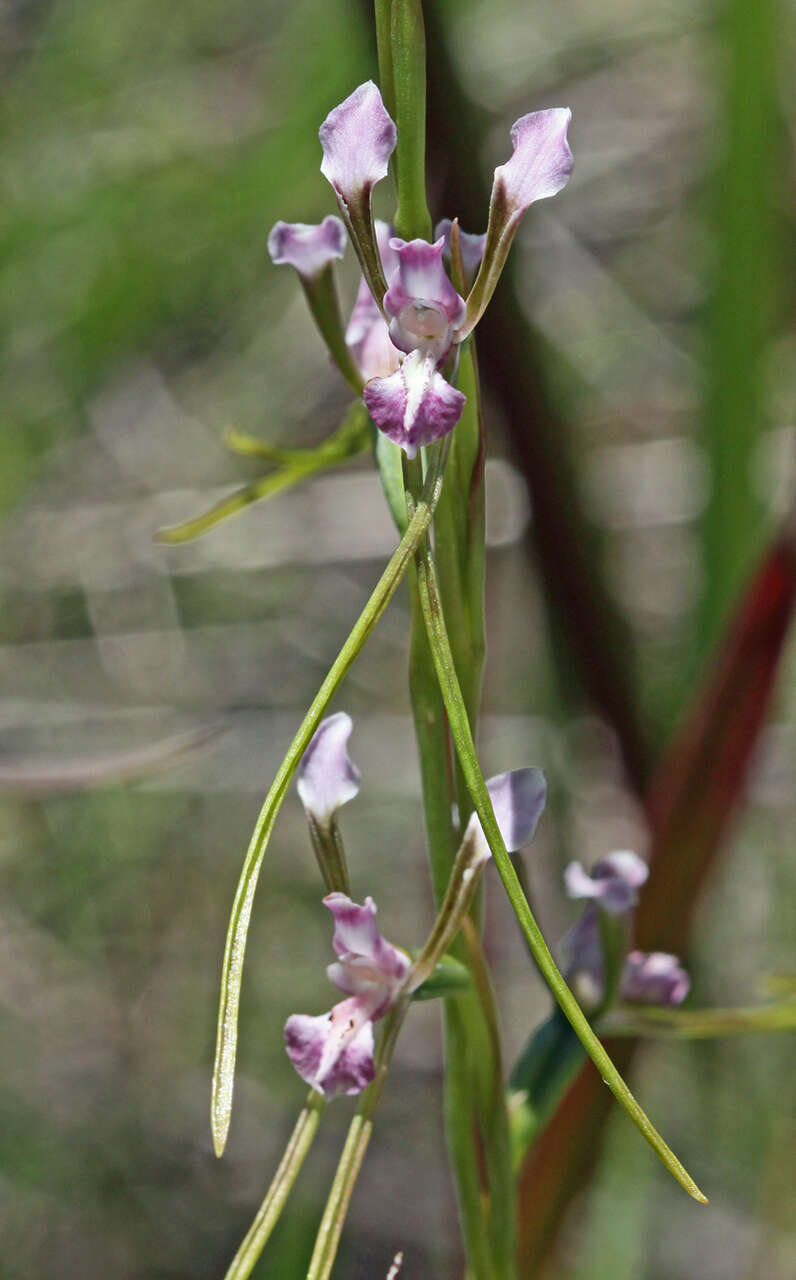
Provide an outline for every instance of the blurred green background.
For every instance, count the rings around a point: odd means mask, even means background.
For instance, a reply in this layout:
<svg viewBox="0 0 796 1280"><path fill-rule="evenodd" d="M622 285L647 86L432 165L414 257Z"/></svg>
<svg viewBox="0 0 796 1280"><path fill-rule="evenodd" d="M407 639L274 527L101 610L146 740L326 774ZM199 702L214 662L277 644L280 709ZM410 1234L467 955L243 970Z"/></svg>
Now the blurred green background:
<svg viewBox="0 0 796 1280"><path fill-rule="evenodd" d="M265 868L249 943L235 1116L224 1161L212 1157L207 1116L220 958L233 889L260 800L303 712L395 541L375 476L366 460L244 515L189 547L164 549L151 541L158 526L196 513L257 467L225 452L220 435L229 422L280 443L315 442L336 425L348 400L318 344L291 273L271 268L265 238L275 219L315 221L334 208L319 170L318 126L326 112L375 69L367 7L352 0L155 4L148 0L9 0L0 7L0 386L0 954L0 1276L9 1280L220 1278L266 1187L304 1092L281 1048L285 1016L327 1008L330 930L298 801L285 804ZM534 332L612 602L633 636L635 690L653 741L670 733L723 616L770 534L791 511L795 431L793 7L785 3L615 0L452 0L432 5L463 90L490 124L473 166L486 173L508 153L508 125L527 109L569 103L576 171L567 192L530 212L516 248L516 284ZM621 1116L615 1117L594 1185L571 1206L551 1274L581 1280L785 1280L796 1273L793 1041L771 1037L649 1047L635 1079L644 1104L712 1200L706 1212L684 1198ZM531 516L522 479L508 458L498 406L490 405L488 648L482 749L488 772L531 761L547 771L552 799L526 867L546 936L557 939L576 914L561 893L562 866L647 839L612 730L562 683L525 531ZM754 1001L760 975L793 969L796 704L792 642L740 818L702 903L689 957L696 1005ZM400 1044L337 1267L341 1277L383 1277L399 1247L407 1280L462 1273L442 1138L438 1009L415 1009ZM337 700L357 721L351 748L365 782L343 822L356 894L375 896L386 936L416 946L432 918L406 681L407 602L400 594ZM335 1104L257 1276L302 1276L349 1113ZM496 969L509 1062L549 1005L494 881L488 885L487 947ZM351 299L357 277L350 254L340 286Z"/></svg>

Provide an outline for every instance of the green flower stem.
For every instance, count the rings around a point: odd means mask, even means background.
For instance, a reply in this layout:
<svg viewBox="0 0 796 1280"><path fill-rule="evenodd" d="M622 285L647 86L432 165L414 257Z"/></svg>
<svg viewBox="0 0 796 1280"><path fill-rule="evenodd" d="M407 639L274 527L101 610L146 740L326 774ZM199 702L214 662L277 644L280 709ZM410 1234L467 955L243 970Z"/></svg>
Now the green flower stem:
<svg viewBox="0 0 796 1280"><path fill-rule="evenodd" d="M370 433L368 419L364 406L359 400L351 408L335 432L314 449L291 451L283 463L283 469L269 474L240 488L201 515L181 524L161 529L155 534L157 541L171 545L186 542L203 534L255 502L273 497L300 484L314 475L341 464L367 448L370 442ZM264 446L264 455L270 459L270 446ZM234 435L235 444L248 438Z"/></svg>
<svg viewBox="0 0 796 1280"><path fill-rule="evenodd" d="M453 738L471 796L511 905L537 964L566 1017L612 1093L667 1168L688 1193L699 1202L706 1203L706 1198L651 1123L623 1080L562 977L526 900L509 855L500 834L478 760L448 640L432 555L427 547L418 557L418 583L424 619Z"/></svg>
<svg viewBox="0 0 796 1280"><path fill-rule="evenodd" d="M426 199L425 170L426 102L426 67L424 22L420 0L391 0L391 58L397 139L395 171L398 191L398 206L394 220L397 234L407 239L416 237L431 240L432 225Z"/></svg>
<svg viewBox="0 0 796 1280"><path fill-rule="evenodd" d="M318 866L328 893L341 892L350 896L350 882L344 848L336 821L333 817L326 827L321 826L309 815L309 831Z"/></svg>
<svg viewBox="0 0 796 1280"><path fill-rule="evenodd" d="M406 996L385 1017L375 1064L376 1072L374 1080L362 1095L350 1127L321 1221L307 1275L306 1280L328 1280L334 1263L350 1201L372 1132L374 1112L381 1097L395 1045L410 1002Z"/></svg>
<svg viewBox="0 0 796 1280"><path fill-rule="evenodd" d="M313 1141L326 1104L324 1098L318 1091L312 1090L299 1116L276 1173L260 1208L248 1232L240 1246L225 1276L225 1280L247 1280L275 1226Z"/></svg>
<svg viewBox="0 0 796 1280"><path fill-rule="evenodd" d="M223 959L216 1052L211 1097L211 1126L215 1151L220 1157L225 1147L231 1117L241 983L247 936L256 886L265 852L280 808L297 766L333 696L385 610L428 530L441 490L447 452L443 449L436 452L420 501L405 534L313 701L280 767L259 815L246 856L234 899Z"/></svg>
<svg viewBox="0 0 796 1280"><path fill-rule="evenodd" d="M392 7L392 0L375 0L374 7L379 77L382 99L387 110L394 120L396 115L395 90L392 61L391 27ZM396 157L393 153L393 164L397 165ZM397 167L393 170L397 173Z"/></svg>
<svg viewBox="0 0 796 1280"><path fill-rule="evenodd" d="M485 547L484 434L474 342L470 340L460 348L457 384L467 397L464 413L453 434L445 488L434 518L435 552L442 602L449 625L452 650L472 733L475 739L480 706L485 655L484 591L485 581ZM462 829L469 816L471 803L458 759L454 759L456 797Z"/></svg>

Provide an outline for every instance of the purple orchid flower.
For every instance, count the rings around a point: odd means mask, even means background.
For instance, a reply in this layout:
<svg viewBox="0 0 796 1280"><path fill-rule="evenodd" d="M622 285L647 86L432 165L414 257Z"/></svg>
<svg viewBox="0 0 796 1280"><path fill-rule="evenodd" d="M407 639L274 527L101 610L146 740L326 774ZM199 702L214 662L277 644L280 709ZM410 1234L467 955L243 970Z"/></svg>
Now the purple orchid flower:
<svg viewBox="0 0 796 1280"><path fill-rule="evenodd" d="M348 997L320 1016L293 1014L284 1026L287 1054L300 1077L329 1099L339 1093L358 1094L374 1077L374 1025L400 998L422 985L457 934L490 852L477 816L471 816L454 867L442 911L414 967L406 954L385 939L376 926L377 908L370 897L360 906L344 893L330 893L323 901L335 918L333 945L338 960L326 969L330 981ZM515 851L531 840L544 805L546 786L540 770L529 768L498 775L487 782L498 825L508 850ZM346 774L345 744L351 727L347 716L348 725L333 725L319 741L312 767L319 767L320 756L327 754L335 762L328 772L338 780ZM336 792L336 786L328 788L324 769L323 796ZM323 727L341 719L341 715L324 722L313 740L314 744Z"/></svg>
<svg viewBox="0 0 796 1280"><path fill-rule="evenodd" d="M388 243L398 261L383 299L383 308L389 320L389 334L393 345L406 355L399 368L387 378L373 378L366 385L362 395L374 424L413 458L418 449L449 433L461 416L466 398L437 371L451 348L455 327L464 320L466 307L445 273L443 263L444 238L440 237L433 245L421 240L406 242L396 237Z"/></svg>
<svg viewBox="0 0 796 1280"><path fill-rule="evenodd" d="M315 1017L299 1014L291 1015L285 1026L285 1039L288 1056L299 1075L313 1088L330 1098L340 1093L357 1094L370 1083L375 1075L373 1022L385 1014L397 998L411 967L409 957L384 939L376 927L376 906L370 897L360 906L343 893L332 893L323 900L335 918L333 945L338 960L326 969L330 981L349 996L325 1014Z"/></svg>
<svg viewBox="0 0 796 1280"><path fill-rule="evenodd" d="M562 107L521 117L512 128L513 155L496 170L487 231L483 236L460 235L466 276L480 268L466 304L453 287L441 264L451 224L441 222L437 242L390 240L386 246L371 216L372 189L387 174L398 133L374 83L367 81L330 113L319 131L324 158L320 169L334 189L341 214L354 245L375 310L370 309L361 287L345 338L366 383L362 396L376 426L413 458L418 449L448 434L461 416L466 399L440 372L452 348L472 331L494 290L519 221L532 202L555 194L567 181L573 164L566 136L571 113ZM381 317L389 327L386 337Z"/></svg>
<svg viewBox="0 0 796 1280"><path fill-rule="evenodd" d="M357 795L360 785L360 773L347 754L347 745L353 726L351 718L343 711L323 719L314 734L299 764L297 774L297 788L300 799L308 816L322 830L328 829L338 809Z"/></svg>
<svg viewBox="0 0 796 1280"><path fill-rule="evenodd" d="M620 995L624 1001L670 1007L678 1005L686 998L690 989L690 978L676 956L660 952L645 953L634 949L627 955L620 983Z"/></svg>
<svg viewBox="0 0 796 1280"><path fill-rule="evenodd" d="M612 915L621 915L633 908L638 900L638 890L645 882L649 874L647 865L635 853L628 851L618 851L608 855L595 864L591 872L587 872L579 861L571 862L564 872L565 887L569 897L593 899L603 910Z"/></svg>

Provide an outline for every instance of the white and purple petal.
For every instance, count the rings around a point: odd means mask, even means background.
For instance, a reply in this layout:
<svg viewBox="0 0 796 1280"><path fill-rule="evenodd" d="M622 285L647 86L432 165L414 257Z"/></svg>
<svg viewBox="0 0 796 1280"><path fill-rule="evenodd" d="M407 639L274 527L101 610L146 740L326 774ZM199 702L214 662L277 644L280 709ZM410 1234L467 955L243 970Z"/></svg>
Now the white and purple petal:
<svg viewBox="0 0 796 1280"><path fill-rule="evenodd" d="M381 313L365 277L360 280L358 292L345 333L346 342L365 382L374 377L388 377L399 368L400 356L390 337L388 326ZM390 224L380 220L375 220L376 239L384 275L388 281L398 266L398 255L390 247L389 242L393 234Z"/></svg>
<svg viewBox="0 0 796 1280"><path fill-rule="evenodd" d="M357 1094L371 1082L375 1074L373 1055L374 1041L373 1024L363 1003L355 998L340 1003L327 1013L316 1017L299 1014L292 1015L285 1024L285 1042L288 1055L295 1069L305 1082L329 1098L341 1093Z"/></svg>
<svg viewBox="0 0 796 1280"><path fill-rule="evenodd" d="M537 768L530 767L506 772L488 779L486 783L501 836L509 852L515 852L529 843L533 838L546 801L547 787L543 773ZM479 817L474 812L469 820L465 838L477 840L483 861L491 855Z"/></svg>
<svg viewBox="0 0 796 1280"><path fill-rule="evenodd" d="M553 196L565 186L572 172L573 158L567 137L571 116L570 108L552 108L524 115L513 124L511 130L513 154L505 164L495 169L493 199L498 191L511 216L518 219L536 200Z"/></svg>
<svg viewBox="0 0 796 1280"><path fill-rule="evenodd" d="M338 106L331 111L318 131L323 151L321 171L347 206L362 200L363 192L368 198L373 186L387 175L390 157L395 148L397 137L395 125L385 108L378 88L371 80L356 89Z"/></svg>
<svg viewBox="0 0 796 1280"><path fill-rule="evenodd" d="M303 756L298 768L297 790L306 812L320 827L326 828L340 807L356 796L360 785L360 773L348 756L347 745L353 727L351 719L346 713L341 712L328 717L321 722Z"/></svg>
<svg viewBox="0 0 796 1280"><path fill-rule="evenodd" d="M409 961L405 953L395 947L382 936L376 925L377 907L369 896L361 906L342 893L334 893L324 897L324 903L332 913L335 923L333 948L343 967L352 966L355 993L363 988L359 984L364 981L371 987L379 983L392 989L395 983L401 984L408 971ZM327 970L332 981L342 989L348 991L350 986L342 985L344 977L338 965L330 967L336 976Z"/></svg>
<svg viewBox="0 0 796 1280"><path fill-rule="evenodd" d="M467 301L467 317L455 336L462 341L477 324L490 300L502 272L515 232L525 211L537 200L555 195L567 182L573 168L573 157L566 137L572 113L567 108L554 108L526 115L515 121L511 131L513 154L507 162L495 169L483 260Z"/></svg>
<svg viewBox="0 0 796 1280"><path fill-rule="evenodd" d="M437 372L435 355L417 350L406 356L399 369L389 377L377 377L370 380L364 388L363 397L371 417L378 428L413 459L419 449L448 434L460 419L466 400L464 394L452 386Z"/></svg>
<svg viewBox="0 0 796 1280"><path fill-rule="evenodd" d="M690 978L676 956L660 952L645 953L634 949L627 955L620 983L620 995L626 1002L650 1004L668 1007L679 1005L687 997L690 987Z"/></svg>
<svg viewBox="0 0 796 1280"><path fill-rule="evenodd" d="M347 240L345 228L339 218L329 214L320 224L289 223L279 220L268 235L268 251L273 262L278 265L285 264L291 265L303 279L312 280L336 260L344 256Z"/></svg>

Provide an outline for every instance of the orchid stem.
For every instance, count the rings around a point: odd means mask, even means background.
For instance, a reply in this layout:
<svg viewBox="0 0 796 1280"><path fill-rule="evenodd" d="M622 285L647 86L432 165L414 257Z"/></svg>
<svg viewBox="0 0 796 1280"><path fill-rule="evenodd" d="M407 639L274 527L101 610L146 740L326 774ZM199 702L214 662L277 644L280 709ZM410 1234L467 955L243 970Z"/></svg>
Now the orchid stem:
<svg viewBox="0 0 796 1280"><path fill-rule="evenodd" d="M646 1116L593 1031L558 969L526 899L498 828L475 748L452 656L440 599L431 549L427 546L417 557L417 577L423 614L436 671L457 752L470 794L509 900L538 967L570 1024L614 1096L672 1175L696 1201L707 1204L707 1199Z"/></svg>
<svg viewBox="0 0 796 1280"><path fill-rule="evenodd" d="M272 1232L279 1218L306 1156L312 1144L326 1104L322 1094L312 1089L299 1116L271 1185L253 1222L226 1274L225 1280L247 1280Z"/></svg>

